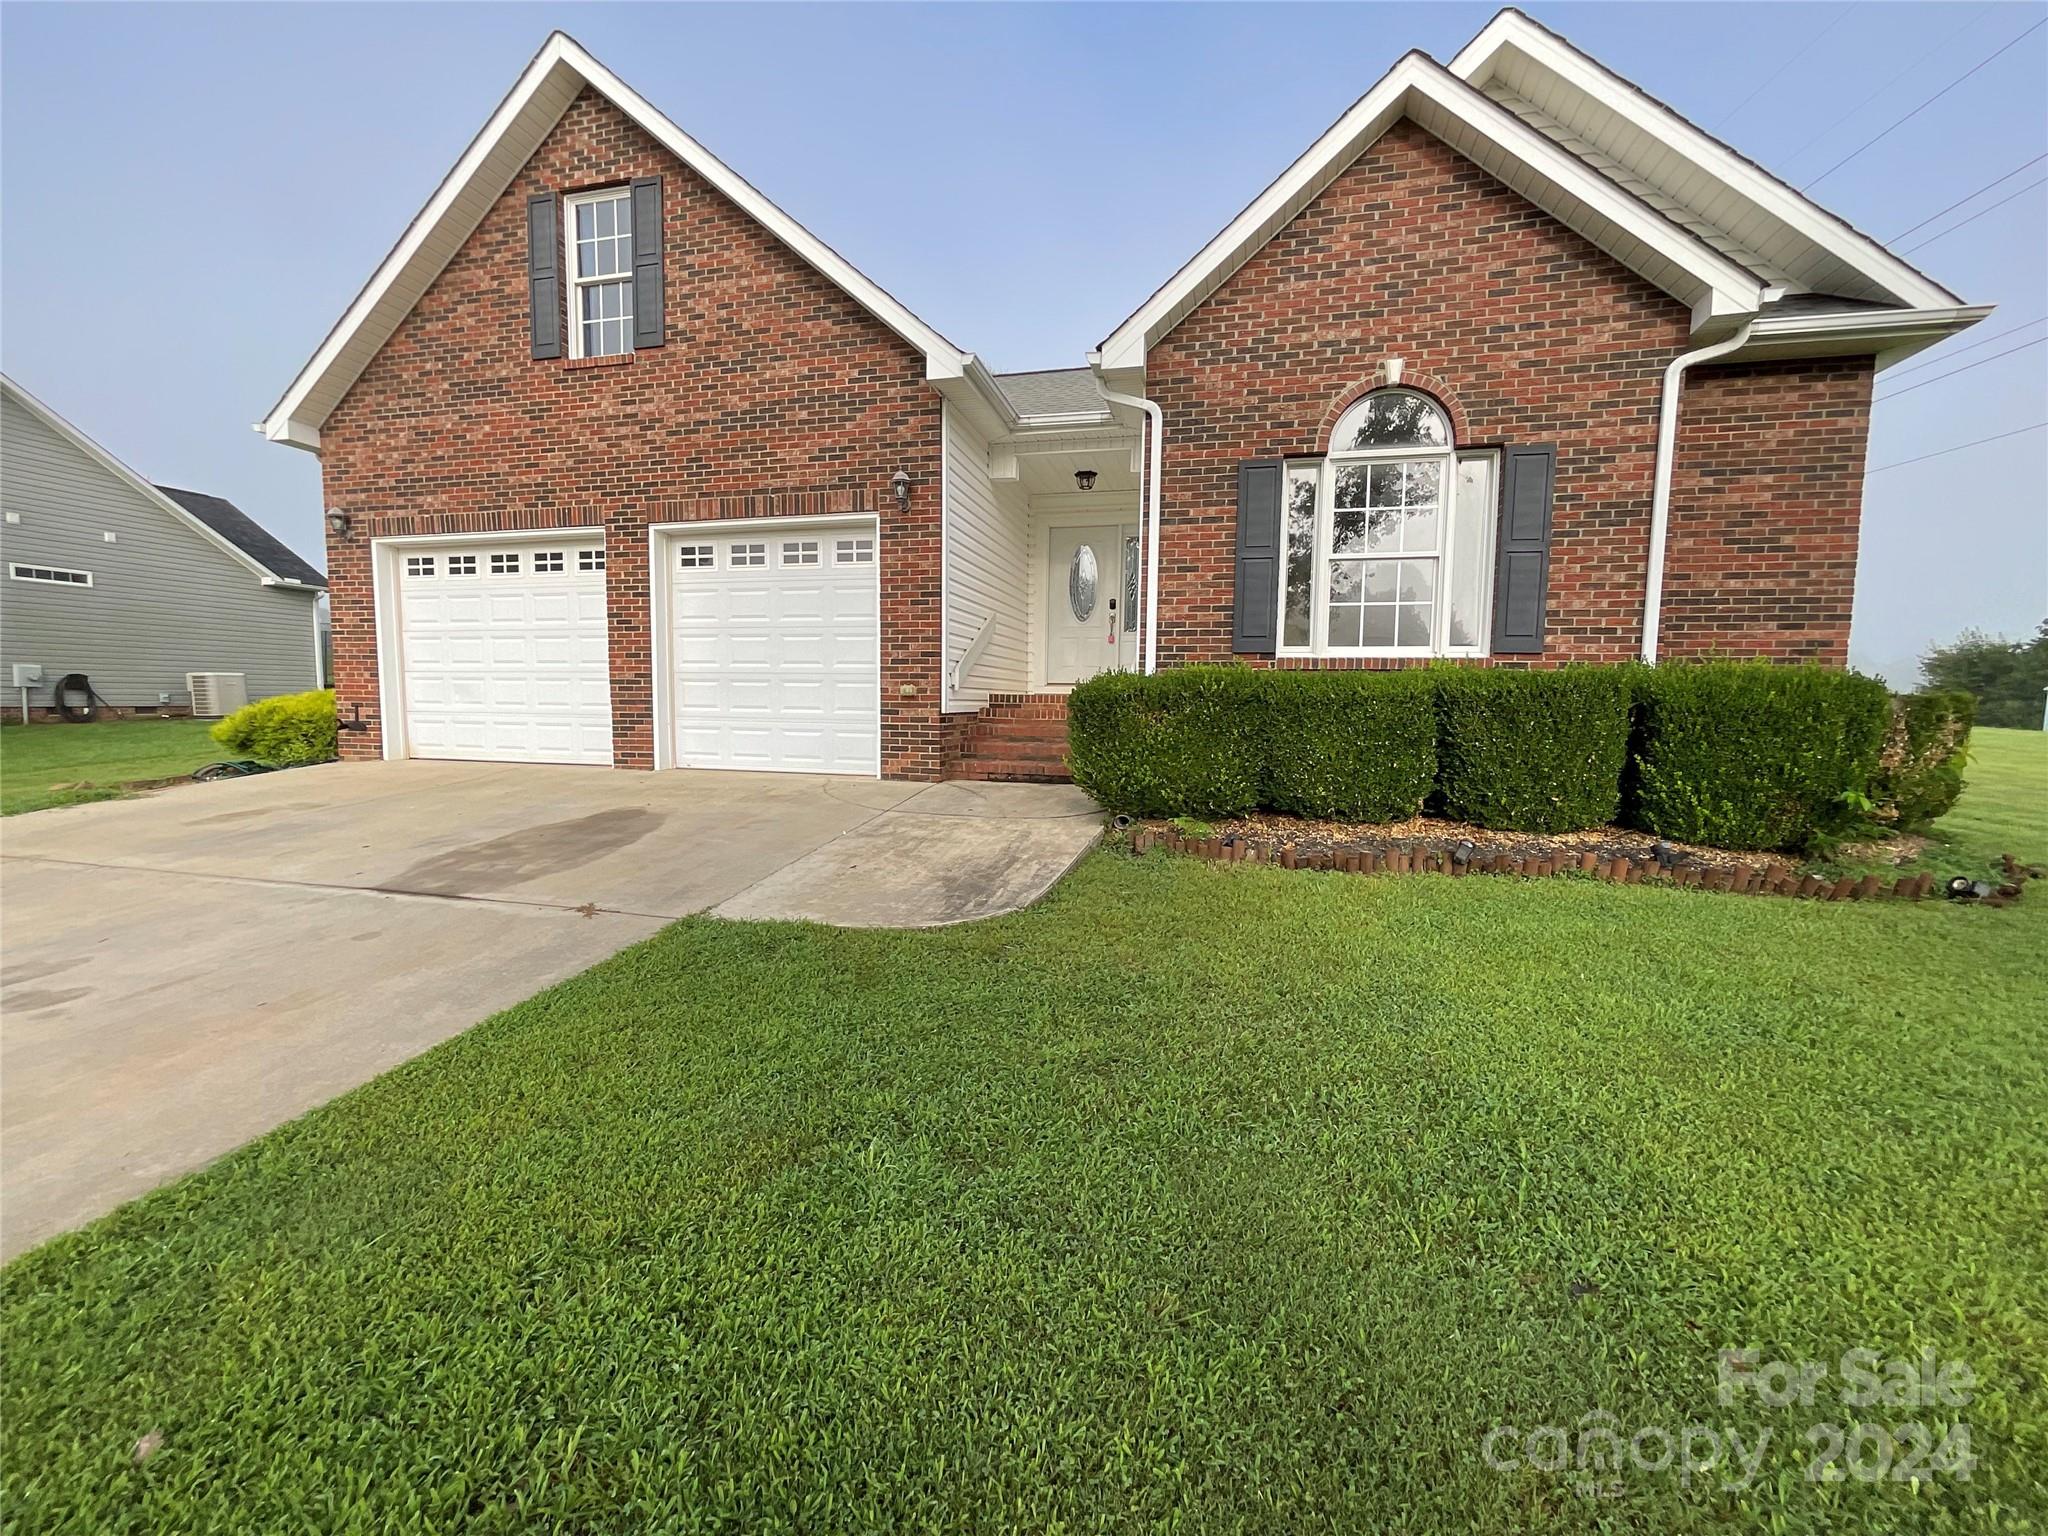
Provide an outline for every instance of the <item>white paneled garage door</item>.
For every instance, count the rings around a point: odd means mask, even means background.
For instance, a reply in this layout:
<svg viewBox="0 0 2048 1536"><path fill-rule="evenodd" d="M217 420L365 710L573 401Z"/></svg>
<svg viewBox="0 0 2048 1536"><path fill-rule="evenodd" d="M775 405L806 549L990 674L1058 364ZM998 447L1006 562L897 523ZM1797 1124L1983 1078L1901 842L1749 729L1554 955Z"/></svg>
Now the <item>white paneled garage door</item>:
<svg viewBox="0 0 2048 1536"><path fill-rule="evenodd" d="M879 771L878 541L872 524L767 530L683 532L666 541L671 593L673 757L678 766L876 775Z"/></svg>
<svg viewBox="0 0 2048 1536"><path fill-rule="evenodd" d="M399 547L395 555L407 750L415 758L605 764L613 761L603 543L581 535L516 541L490 540Z"/></svg>

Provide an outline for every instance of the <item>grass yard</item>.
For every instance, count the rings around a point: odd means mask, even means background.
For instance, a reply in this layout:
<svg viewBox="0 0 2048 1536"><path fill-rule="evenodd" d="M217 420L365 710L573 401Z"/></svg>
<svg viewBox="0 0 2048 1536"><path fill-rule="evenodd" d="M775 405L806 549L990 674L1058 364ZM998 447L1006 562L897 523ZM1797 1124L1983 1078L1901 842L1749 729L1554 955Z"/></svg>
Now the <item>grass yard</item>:
<svg viewBox="0 0 2048 1536"><path fill-rule="evenodd" d="M126 786L181 776L228 755L208 734L211 722L202 720L141 718L88 724L48 723L0 726L0 815L123 797L131 792Z"/></svg>
<svg viewBox="0 0 2048 1536"><path fill-rule="evenodd" d="M512 1531L1312 1530L1429 1532L2030 1531L2048 1522L2048 884L2011 909L1816 904L1561 880L1354 877L1099 854L1028 914L912 935L688 920L181 1183L19 1260L0 1277L3 1520L17 1530ZM2048 858L2048 736L1986 731L1947 856ZM1863 1422L1938 1442L1965 1423L1974 1475L1809 1482L1812 1427ZM1627 1468L1610 1483L1532 1466L1599 1412L1621 1431L1712 1432L1724 1465L1696 1474ZM1854 1348L1967 1363L1977 1382L1966 1405L1848 1407L1834 1364ZM1716 1400L1719 1351L1829 1364L1811 1405ZM1834 1464L1889 1465L1892 1446L1865 1430Z"/></svg>

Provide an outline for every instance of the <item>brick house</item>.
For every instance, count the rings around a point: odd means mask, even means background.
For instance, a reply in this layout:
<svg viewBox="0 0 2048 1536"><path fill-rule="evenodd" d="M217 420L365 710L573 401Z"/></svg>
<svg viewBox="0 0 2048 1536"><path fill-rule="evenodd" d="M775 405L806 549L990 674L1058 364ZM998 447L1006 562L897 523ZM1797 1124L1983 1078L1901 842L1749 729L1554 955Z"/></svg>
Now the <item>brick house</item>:
<svg viewBox="0 0 2048 1536"><path fill-rule="evenodd" d="M1233 658L1284 666L1398 667L1446 657L1511 666L1735 654L1846 663L1871 386L1877 372L1984 318L1955 295L1516 11L1503 11L1447 66L1412 52L1074 370L996 375L823 245L566 36L555 33L259 430L322 457L336 672L350 754L795 770L906 777L1057 775L1062 691L1095 672Z"/></svg>

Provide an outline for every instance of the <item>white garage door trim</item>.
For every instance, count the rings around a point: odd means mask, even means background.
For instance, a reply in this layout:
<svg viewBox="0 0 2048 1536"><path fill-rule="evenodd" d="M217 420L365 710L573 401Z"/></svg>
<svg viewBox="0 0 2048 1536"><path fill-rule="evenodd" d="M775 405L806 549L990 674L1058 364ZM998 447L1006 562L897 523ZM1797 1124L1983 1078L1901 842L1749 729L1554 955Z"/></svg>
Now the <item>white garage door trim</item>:
<svg viewBox="0 0 2048 1536"><path fill-rule="evenodd" d="M768 517L650 525L649 533L650 621L654 675L654 757L657 770L676 767L675 616L672 598L678 546L696 538L723 539L757 532L799 537L805 534L865 534L874 539L873 575L876 598L874 657L876 682L875 757L871 767L860 771L859 776L880 778L881 631L880 578L882 552L878 520L873 512L802 517ZM763 769L754 771L814 771L801 768Z"/></svg>
<svg viewBox="0 0 2048 1536"><path fill-rule="evenodd" d="M385 760L405 759L415 755L406 697L403 603L403 575L406 555L490 545L560 542L569 548L604 543L603 527L566 526L460 534L397 535L371 539L370 557L378 669L378 713L382 724L381 751ZM604 636L609 649L609 623Z"/></svg>

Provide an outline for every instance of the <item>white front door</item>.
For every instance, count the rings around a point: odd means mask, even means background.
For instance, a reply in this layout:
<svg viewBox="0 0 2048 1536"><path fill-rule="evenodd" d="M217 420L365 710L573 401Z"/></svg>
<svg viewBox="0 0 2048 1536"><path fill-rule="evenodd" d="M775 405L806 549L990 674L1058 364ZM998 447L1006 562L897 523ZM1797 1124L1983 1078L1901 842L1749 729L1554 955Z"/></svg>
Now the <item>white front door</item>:
<svg viewBox="0 0 2048 1536"><path fill-rule="evenodd" d="M585 530L516 541L494 539L401 546L391 552L398 585L400 666L407 749L412 757L493 761L610 764L612 749L604 545Z"/></svg>
<svg viewBox="0 0 2048 1536"><path fill-rule="evenodd" d="M874 524L719 530L713 527L678 532L667 544L671 601L673 759L677 766L875 775L880 773L878 543Z"/></svg>
<svg viewBox="0 0 2048 1536"><path fill-rule="evenodd" d="M1083 527L1051 527L1048 531L1046 642L1047 685L1062 686L1081 682L1101 672L1131 666L1136 642L1135 605L1126 576L1126 547L1135 537L1135 528L1109 524Z"/></svg>

